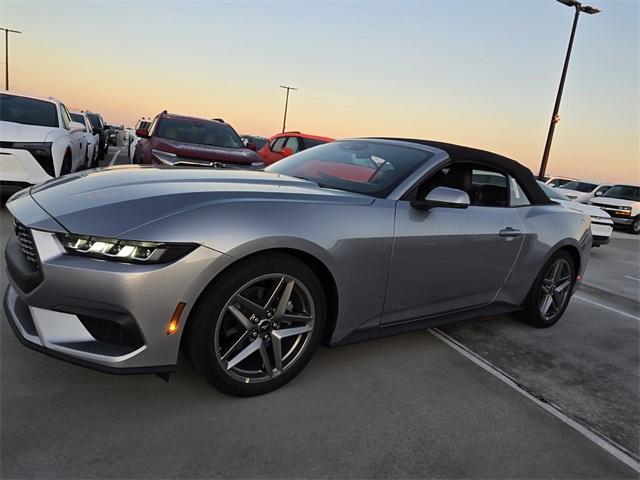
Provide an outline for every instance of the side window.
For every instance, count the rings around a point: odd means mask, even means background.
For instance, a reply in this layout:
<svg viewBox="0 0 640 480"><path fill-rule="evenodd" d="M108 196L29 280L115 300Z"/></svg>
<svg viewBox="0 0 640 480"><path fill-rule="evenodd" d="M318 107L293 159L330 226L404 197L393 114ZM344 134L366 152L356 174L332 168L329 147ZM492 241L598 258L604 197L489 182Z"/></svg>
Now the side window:
<svg viewBox="0 0 640 480"><path fill-rule="evenodd" d="M599 187L595 190L594 194L597 193L604 194L608 189L609 191L610 186L606 186L604 185Z"/></svg>
<svg viewBox="0 0 640 480"><path fill-rule="evenodd" d="M71 118L69 113L65 105L64 104L60 104L61 110L61 115L63 123L63 127L68 130L70 127Z"/></svg>
<svg viewBox="0 0 640 480"><path fill-rule="evenodd" d="M287 137L278 137L273 143L270 147L270 149L274 152L278 153L283 147Z"/></svg>
<svg viewBox="0 0 640 480"><path fill-rule="evenodd" d="M509 206L509 189L506 176L496 171L486 170L478 168L472 168L471 189L469 193L472 205L480 206L501 207L505 207Z"/></svg>
<svg viewBox="0 0 640 480"><path fill-rule="evenodd" d="M509 177L510 187L510 206L513 207L526 206L530 205L530 201L523 190L518 183L513 177Z"/></svg>
<svg viewBox="0 0 640 480"><path fill-rule="evenodd" d="M299 151L299 146L300 148L298 137L292 136L294 137L288 137L287 141L285 146L291 149L293 154Z"/></svg>

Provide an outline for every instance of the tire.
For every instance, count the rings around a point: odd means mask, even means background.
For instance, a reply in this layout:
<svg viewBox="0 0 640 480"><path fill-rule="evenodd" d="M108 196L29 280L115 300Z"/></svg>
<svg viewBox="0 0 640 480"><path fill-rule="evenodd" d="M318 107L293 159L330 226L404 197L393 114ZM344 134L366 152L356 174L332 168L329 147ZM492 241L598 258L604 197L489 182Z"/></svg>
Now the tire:
<svg viewBox="0 0 640 480"><path fill-rule="evenodd" d="M572 257L567 251L559 251L549 259L541 270L523 304L523 309L519 314L521 319L538 328L546 328L552 326L561 318L569 303L576 277L576 267ZM559 265L558 275L551 281L549 277ZM551 291L556 292L551 295Z"/></svg>
<svg viewBox="0 0 640 480"><path fill-rule="evenodd" d="M324 328L326 307L323 288L313 271L302 262L287 255L274 253L252 257L231 267L217 278L205 289L188 320L183 345L186 349L187 357L199 373L216 388L226 394L243 397L264 394L283 386L295 377L306 365L319 345Z"/></svg>
<svg viewBox="0 0 640 480"><path fill-rule="evenodd" d="M639 215L637 216L636 216L632 224L629 226L628 231L633 234L637 235L640 234L640 215Z"/></svg>
<svg viewBox="0 0 640 480"><path fill-rule="evenodd" d="M66 153L61 167L60 176L65 175L71 173L72 163L72 159L70 153Z"/></svg>

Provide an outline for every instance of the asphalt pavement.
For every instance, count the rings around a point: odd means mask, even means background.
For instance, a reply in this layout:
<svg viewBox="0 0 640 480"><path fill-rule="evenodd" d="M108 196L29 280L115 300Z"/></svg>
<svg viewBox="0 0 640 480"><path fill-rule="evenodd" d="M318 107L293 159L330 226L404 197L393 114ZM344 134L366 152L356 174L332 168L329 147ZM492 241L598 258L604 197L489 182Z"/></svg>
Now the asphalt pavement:
<svg viewBox="0 0 640 480"><path fill-rule="evenodd" d="M386 478L638 478L638 472L610 453L612 448L632 458L639 454L638 434L640 430L639 371L640 320L638 295L640 280L640 239L617 232L610 244L594 251L584 282L561 321L551 329L536 330L507 315L459 323L439 328L443 335L483 359L488 367L482 368L428 330L331 349L321 348L300 376L284 388L264 396L244 400L222 395L203 382L182 358L177 372L167 384L155 376L112 376L60 362L21 346L2 315L0 330L0 478ZM4 206L0 211L0 242L3 246L11 231L11 218ZM579 432L561 417L572 419L596 436L597 442ZM562 414L554 416L526 395L523 390ZM114 164L129 163L125 148L115 158ZM501 380L491 370L511 377L518 389ZM0 273L0 286L4 291L7 281L3 263ZM104 163L110 164L119 148L112 147Z"/></svg>

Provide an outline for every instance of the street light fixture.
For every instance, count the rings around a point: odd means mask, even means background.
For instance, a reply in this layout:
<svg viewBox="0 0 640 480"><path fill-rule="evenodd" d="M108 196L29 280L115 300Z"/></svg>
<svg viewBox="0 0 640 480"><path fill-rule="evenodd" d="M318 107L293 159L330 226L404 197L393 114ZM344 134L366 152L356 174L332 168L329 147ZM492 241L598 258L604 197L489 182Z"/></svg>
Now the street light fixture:
<svg viewBox="0 0 640 480"><path fill-rule="evenodd" d="M567 6L575 8L575 12L573 24L561 78L547 137L539 174L539 179L542 180L545 174L555 127L559 120L559 110L564 86L574 40L579 14L582 12L592 15L602 11L594 6L586 6L575 0L556 0Z"/></svg>
<svg viewBox="0 0 640 480"><path fill-rule="evenodd" d="M287 86L279 85L279 87L287 90L286 95L285 107L284 112L284 116L282 130L283 134L285 131L288 105L289 91L292 90L297 90L299 89L289 86Z"/></svg>
<svg viewBox="0 0 640 480"><path fill-rule="evenodd" d="M8 92L9 88L9 53L8 55L9 47L9 33L14 33L21 34L22 32L6 28L0 28L0 30L5 30L5 88Z"/></svg>

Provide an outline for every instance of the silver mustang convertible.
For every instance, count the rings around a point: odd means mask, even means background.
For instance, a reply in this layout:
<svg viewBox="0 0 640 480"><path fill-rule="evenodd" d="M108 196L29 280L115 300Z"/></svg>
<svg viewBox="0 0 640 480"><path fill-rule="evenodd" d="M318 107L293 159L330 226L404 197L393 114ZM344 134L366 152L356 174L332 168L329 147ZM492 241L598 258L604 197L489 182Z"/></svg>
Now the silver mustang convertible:
<svg viewBox="0 0 640 480"><path fill-rule="evenodd" d="M18 193L6 204L15 218L15 234L7 244L5 255L10 282L4 302L8 320L22 343L57 358L112 373L156 373L166 375L175 370L179 347L208 381L226 393L245 396L261 394L282 386L302 370L320 342L335 345L481 316L514 312L536 327L549 327L562 315L585 270L592 242L588 217L553 202L540 189L530 171L514 161L485 151L435 142L405 139L353 139L322 145L288 157L261 172L196 168L118 167L68 175Z"/></svg>

